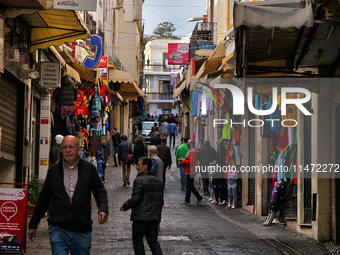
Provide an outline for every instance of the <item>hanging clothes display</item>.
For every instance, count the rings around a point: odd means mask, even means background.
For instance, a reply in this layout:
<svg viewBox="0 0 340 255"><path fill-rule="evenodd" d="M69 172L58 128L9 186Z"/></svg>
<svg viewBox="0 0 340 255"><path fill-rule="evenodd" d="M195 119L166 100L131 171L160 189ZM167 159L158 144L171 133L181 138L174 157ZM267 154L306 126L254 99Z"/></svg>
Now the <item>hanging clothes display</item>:
<svg viewBox="0 0 340 255"><path fill-rule="evenodd" d="M288 128L287 128L283 126L282 125L281 130L278 134L277 141L277 148L281 153L285 151L288 147L289 146L288 141Z"/></svg>
<svg viewBox="0 0 340 255"><path fill-rule="evenodd" d="M222 135L222 139L226 139L230 140L231 138L231 128L230 124L229 113L226 113L225 116L225 120L228 122L224 124L223 127Z"/></svg>

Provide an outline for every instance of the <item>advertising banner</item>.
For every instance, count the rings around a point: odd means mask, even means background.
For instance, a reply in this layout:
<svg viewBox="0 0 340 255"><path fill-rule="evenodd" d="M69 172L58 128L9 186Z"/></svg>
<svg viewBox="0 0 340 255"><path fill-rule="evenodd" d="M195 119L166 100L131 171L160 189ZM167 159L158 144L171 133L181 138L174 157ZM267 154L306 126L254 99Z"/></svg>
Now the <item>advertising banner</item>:
<svg viewBox="0 0 340 255"><path fill-rule="evenodd" d="M25 247L26 242L25 241L26 220L27 196L27 189L17 188L0 188L0 252L22 252Z"/></svg>
<svg viewBox="0 0 340 255"><path fill-rule="evenodd" d="M189 61L189 44L185 43L169 43L168 46L168 64L171 65L184 65L188 63Z"/></svg>

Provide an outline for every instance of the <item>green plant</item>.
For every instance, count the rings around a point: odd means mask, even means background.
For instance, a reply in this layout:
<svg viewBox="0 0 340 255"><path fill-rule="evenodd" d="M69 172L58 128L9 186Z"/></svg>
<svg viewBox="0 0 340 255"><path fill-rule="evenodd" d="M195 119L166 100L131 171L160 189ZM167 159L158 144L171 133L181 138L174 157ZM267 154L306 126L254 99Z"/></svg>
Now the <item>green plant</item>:
<svg viewBox="0 0 340 255"><path fill-rule="evenodd" d="M38 176L34 175L29 177L28 190L28 205L34 205L37 203L38 197L41 191L43 186L43 182L38 179Z"/></svg>

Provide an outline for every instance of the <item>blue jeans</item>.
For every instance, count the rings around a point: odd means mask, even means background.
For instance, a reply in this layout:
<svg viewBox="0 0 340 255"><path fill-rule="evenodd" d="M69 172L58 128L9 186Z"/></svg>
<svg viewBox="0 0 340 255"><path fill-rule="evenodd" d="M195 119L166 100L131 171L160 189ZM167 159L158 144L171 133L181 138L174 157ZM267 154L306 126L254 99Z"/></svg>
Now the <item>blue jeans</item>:
<svg viewBox="0 0 340 255"><path fill-rule="evenodd" d="M51 247L52 251L52 255L68 255L70 250L70 255L90 255L91 241L92 237L91 236L91 232L87 233L77 233L64 230L50 225L49 228L49 234Z"/></svg>
<svg viewBox="0 0 340 255"><path fill-rule="evenodd" d="M184 189L186 182L186 167L184 163L179 163L180 171L181 187L181 189Z"/></svg>
<svg viewBox="0 0 340 255"><path fill-rule="evenodd" d="M229 188L228 186L229 201L228 201L230 205L232 205L236 207L237 205L237 187L233 188Z"/></svg>
<svg viewBox="0 0 340 255"><path fill-rule="evenodd" d="M169 144L171 147L172 137L173 139L173 147L175 147L175 138L176 134L174 133L170 133L170 140Z"/></svg>
<svg viewBox="0 0 340 255"><path fill-rule="evenodd" d="M107 163L108 158L109 154L110 147L109 144L106 143L102 143L103 151L103 155L104 153L103 158L104 156L104 161Z"/></svg>
<svg viewBox="0 0 340 255"><path fill-rule="evenodd" d="M120 147L116 146L113 146L112 152L114 163L117 167L117 163L116 154L118 154L118 148ZM119 165L121 165L121 163L119 160Z"/></svg>

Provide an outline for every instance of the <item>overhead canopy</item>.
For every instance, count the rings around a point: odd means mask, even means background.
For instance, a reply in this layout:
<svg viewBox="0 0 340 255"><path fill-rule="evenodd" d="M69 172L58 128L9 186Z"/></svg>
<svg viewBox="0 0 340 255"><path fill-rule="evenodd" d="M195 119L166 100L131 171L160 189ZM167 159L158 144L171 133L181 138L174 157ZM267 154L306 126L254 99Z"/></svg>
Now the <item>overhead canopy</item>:
<svg viewBox="0 0 340 255"><path fill-rule="evenodd" d="M222 61L222 59L226 56L224 55L219 55L221 56L216 56L212 58L205 61L197 73L195 77L197 78L201 78L206 76L209 73L216 71L219 66L221 65Z"/></svg>
<svg viewBox="0 0 340 255"><path fill-rule="evenodd" d="M176 88L175 89L173 93L173 98L175 98L180 95L180 94L184 89L186 86L186 80L183 80L180 85Z"/></svg>
<svg viewBox="0 0 340 255"><path fill-rule="evenodd" d="M313 14L311 1L291 0L279 0L277 1L239 2L235 2L234 9L234 29L235 33L236 71L238 76L242 76L246 73L249 74L259 72L266 72L268 73L274 69L286 72L291 71L293 67L294 57L301 42L301 35L306 27L313 27Z"/></svg>
<svg viewBox="0 0 340 255"><path fill-rule="evenodd" d="M119 92L112 90L108 88L109 93L111 93L111 94L116 96L120 101L124 101L123 97L121 96Z"/></svg>
<svg viewBox="0 0 340 255"><path fill-rule="evenodd" d="M78 39L86 39L90 37L90 34L85 24L77 11L52 9L50 10L43 10L29 15L25 14L21 16L29 23L31 30L29 49L30 54L37 49L44 49L52 45L58 46L66 42L73 42Z"/></svg>
<svg viewBox="0 0 340 255"><path fill-rule="evenodd" d="M259 26L267 29L274 28L288 29L293 27L300 28L303 26L312 27L313 25L313 14L311 1L297 0L279 0L277 1L269 1L247 2L235 2L234 9L234 26L236 28L242 25L252 28Z"/></svg>
<svg viewBox="0 0 340 255"><path fill-rule="evenodd" d="M109 68L108 79L109 82L113 82L115 83L117 82L122 84L121 92L120 92L124 99L127 100L127 99L132 100L136 100L138 96L145 96L144 92L140 89L129 73L121 70L117 70L115 69Z"/></svg>
<svg viewBox="0 0 340 255"><path fill-rule="evenodd" d="M78 83L81 83L81 79L79 74L76 70L66 63L66 62L54 46L49 46L50 50L52 51L63 67L64 71L63 75L69 75L75 79Z"/></svg>
<svg viewBox="0 0 340 255"><path fill-rule="evenodd" d="M86 82L85 86L88 85L88 86L92 86L96 83L97 73L95 70L90 69L78 64L74 63L70 64L70 66L76 70L79 73L82 83L84 83Z"/></svg>

